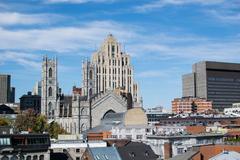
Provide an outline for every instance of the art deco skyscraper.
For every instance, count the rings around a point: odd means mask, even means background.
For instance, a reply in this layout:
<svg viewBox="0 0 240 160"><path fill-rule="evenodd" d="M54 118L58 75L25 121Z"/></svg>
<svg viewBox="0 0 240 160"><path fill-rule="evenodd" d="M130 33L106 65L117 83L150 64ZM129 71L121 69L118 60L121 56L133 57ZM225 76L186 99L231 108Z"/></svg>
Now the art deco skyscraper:
<svg viewBox="0 0 240 160"><path fill-rule="evenodd" d="M88 95L90 89L91 94L94 94L104 92L108 90L112 90L119 89L127 93L131 93L134 102L140 102L138 91L138 85L134 81L133 68L131 64L131 60L129 55L123 52L122 49L121 44L114 38L112 34L109 34L105 40L98 51L94 53L90 62L84 62L82 67L83 71L82 73L83 81L83 94Z"/></svg>

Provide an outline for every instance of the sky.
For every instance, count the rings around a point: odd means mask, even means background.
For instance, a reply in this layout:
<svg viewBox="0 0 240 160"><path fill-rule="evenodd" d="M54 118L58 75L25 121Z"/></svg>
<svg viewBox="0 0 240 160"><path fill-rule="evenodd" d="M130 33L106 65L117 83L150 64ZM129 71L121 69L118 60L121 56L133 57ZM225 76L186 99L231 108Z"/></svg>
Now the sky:
<svg viewBox="0 0 240 160"><path fill-rule="evenodd" d="M0 3L0 74L11 74L12 78L12 86L16 86L16 101L19 101L20 96L32 90L35 83L41 79L41 68L42 56L47 55L51 57L57 56L59 65L58 70L59 84L65 94L71 94L72 85L81 86L81 64L84 59L91 57L92 53L98 49L107 35L111 33L119 42L123 44L125 52L131 55L134 68L134 77L140 86L140 90L145 108L154 107L160 105L170 109L173 98L182 97L182 83L181 79L182 75L191 72L192 64L204 60L231 62L240 62L240 0L20 0L2 0Z"/></svg>

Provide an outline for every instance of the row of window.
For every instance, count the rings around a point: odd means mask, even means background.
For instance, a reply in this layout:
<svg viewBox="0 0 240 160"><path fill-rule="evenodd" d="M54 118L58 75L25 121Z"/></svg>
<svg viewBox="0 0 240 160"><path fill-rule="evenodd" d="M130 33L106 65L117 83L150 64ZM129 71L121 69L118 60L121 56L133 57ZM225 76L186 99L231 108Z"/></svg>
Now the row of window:
<svg viewBox="0 0 240 160"><path fill-rule="evenodd" d="M119 137L116 135L112 135L111 138L116 138L114 139L121 138L125 138L121 136L123 135L119 135ZM136 139L143 139L143 135L136 135ZM125 137L128 139L132 139L132 135L126 135Z"/></svg>
<svg viewBox="0 0 240 160"><path fill-rule="evenodd" d="M0 146L3 145L10 145L10 138L0 138Z"/></svg>

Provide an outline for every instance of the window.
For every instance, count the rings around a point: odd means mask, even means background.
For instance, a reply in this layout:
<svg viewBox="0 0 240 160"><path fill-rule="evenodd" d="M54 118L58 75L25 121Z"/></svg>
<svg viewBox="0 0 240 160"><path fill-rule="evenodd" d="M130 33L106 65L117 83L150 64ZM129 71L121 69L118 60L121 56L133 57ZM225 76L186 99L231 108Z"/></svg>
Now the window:
<svg viewBox="0 0 240 160"><path fill-rule="evenodd" d="M34 155L33 158L33 160L38 160L38 156L36 155Z"/></svg>
<svg viewBox="0 0 240 160"><path fill-rule="evenodd" d="M39 160L44 160L44 155L40 155Z"/></svg>
<svg viewBox="0 0 240 160"><path fill-rule="evenodd" d="M52 96L52 88L50 86L48 90L48 95L49 97Z"/></svg>
<svg viewBox="0 0 240 160"><path fill-rule="evenodd" d="M132 152L130 153L129 154L130 157L135 157L137 155L133 152Z"/></svg>
<svg viewBox="0 0 240 160"><path fill-rule="evenodd" d="M49 71L49 78L52 78L52 68L50 68Z"/></svg>
<svg viewBox="0 0 240 160"><path fill-rule="evenodd" d="M145 153L145 156L149 156L149 154L147 150Z"/></svg>
<svg viewBox="0 0 240 160"><path fill-rule="evenodd" d="M141 135L137 135L136 138L138 139L142 139L144 137Z"/></svg>
<svg viewBox="0 0 240 160"><path fill-rule="evenodd" d="M76 160L80 160L80 157L76 157Z"/></svg>
<svg viewBox="0 0 240 160"><path fill-rule="evenodd" d="M183 148L178 148L177 151L178 154L183 154Z"/></svg>
<svg viewBox="0 0 240 160"><path fill-rule="evenodd" d="M76 149L76 152L79 153L80 151L80 149Z"/></svg>
<svg viewBox="0 0 240 160"><path fill-rule="evenodd" d="M10 145L10 138L0 138L0 145Z"/></svg>
<svg viewBox="0 0 240 160"><path fill-rule="evenodd" d="M31 155L27 156L26 160L31 160L31 156L29 156Z"/></svg>
<svg viewBox="0 0 240 160"><path fill-rule="evenodd" d="M128 139L132 139L132 135L126 135L127 140Z"/></svg>
<svg viewBox="0 0 240 160"><path fill-rule="evenodd" d="M112 135L112 138L117 138L117 135Z"/></svg>

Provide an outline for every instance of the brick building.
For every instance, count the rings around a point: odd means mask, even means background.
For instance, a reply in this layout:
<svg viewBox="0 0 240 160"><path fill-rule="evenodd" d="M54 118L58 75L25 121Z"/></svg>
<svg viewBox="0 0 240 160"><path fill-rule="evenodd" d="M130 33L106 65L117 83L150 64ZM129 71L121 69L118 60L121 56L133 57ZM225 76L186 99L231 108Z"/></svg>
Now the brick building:
<svg viewBox="0 0 240 160"><path fill-rule="evenodd" d="M184 97L182 98L175 98L172 102L172 112L176 114L183 113L203 113L207 111L212 109L212 102L202 98Z"/></svg>

